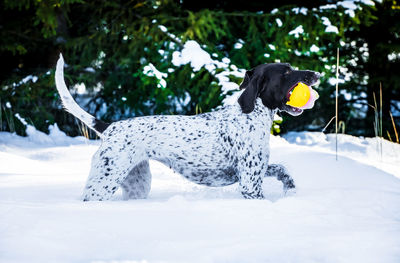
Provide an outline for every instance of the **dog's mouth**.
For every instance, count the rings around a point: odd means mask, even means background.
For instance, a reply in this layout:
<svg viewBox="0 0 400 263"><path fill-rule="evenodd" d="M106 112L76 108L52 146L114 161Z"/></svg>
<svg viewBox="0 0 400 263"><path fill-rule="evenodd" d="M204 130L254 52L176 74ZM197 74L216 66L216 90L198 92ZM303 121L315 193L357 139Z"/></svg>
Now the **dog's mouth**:
<svg viewBox="0 0 400 263"><path fill-rule="evenodd" d="M286 104L284 111L285 111L291 115L293 116L297 116L302 114L303 112L303 110L302 109L287 105Z"/></svg>
<svg viewBox="0 0 400 263"><path fill-rule="evenodd" d="M304 110L299 108L284 104L281 110L285 111L291 115L293 116L297 116L302 114ZM320 75L319 74L315 74L315 77L312 78L312 80L307 80L301 81L308 86L314 86L318 85L320 81L319 80ZM297 85L297 83L291 87L288 92L286 96L286 97L289 101L289 99L294 89Z"/></svg>

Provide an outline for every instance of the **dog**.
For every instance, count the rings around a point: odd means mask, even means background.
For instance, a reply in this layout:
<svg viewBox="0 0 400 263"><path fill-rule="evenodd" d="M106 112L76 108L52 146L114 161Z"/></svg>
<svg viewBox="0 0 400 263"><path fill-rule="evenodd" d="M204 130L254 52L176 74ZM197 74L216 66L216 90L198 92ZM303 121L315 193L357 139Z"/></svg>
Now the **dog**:
<svg viewBox="0 0 400 263"><path fill-rule="evenodd" d="M307 70L294 70L288 63L274 63L260 65L246 72L240 87L243 91L235 105L227 106L216 111L190 116L180 116L170 115L137 117L111 123L105 123L86 112L75 102L68 90L64 81L63 71L64 63L61 54L56 67L55 79L56 85L65 109L83 122L97 133L103 142L92 158L91 169L83 194L83 201L94 200L98 201L110 199L117 189L121 186L124 199L142 199L148 196L151 186L151 174L149 164L150 159L162 162L189 180L198 184L216 187L239 183L239 189L244 198L253 199L264 199L262 187L263 177L274 176L283 183L284 190L295 189L295 183L283 166L275 164L268 165L270 152L269 145L270 130L276 111L285 111L294 116L302 114L301 109L286 105L289 97L289 93L298 82L302 82L310 86L315 85L320 77L319 73Z"/></svg>

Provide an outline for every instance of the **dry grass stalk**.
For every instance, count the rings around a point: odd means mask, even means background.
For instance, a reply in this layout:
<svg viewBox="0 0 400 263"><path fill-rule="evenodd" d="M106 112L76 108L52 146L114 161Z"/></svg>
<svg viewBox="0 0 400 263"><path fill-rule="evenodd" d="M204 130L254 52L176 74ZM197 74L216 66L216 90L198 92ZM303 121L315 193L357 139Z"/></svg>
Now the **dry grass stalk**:
<svg viewBox="0 0 400 263"><path fill-rule="evenodd" d="M201 114L202 112L202 111L201 107L197 104L195 110L195 114L198 115L196 114Z"/></svg>
<svg viewBox="0 0 400 263"><path fill-rule="evenodd" d="M374 123L373 121L375 137L378 137L379 139L379 134L380 130L379 126L380 122L379 118L378 107L375 92L373 92L374 106L370 105L374 110ZM377 152L380 153L381 153L380 145L381 144L377 143Z"/></svg>
<svg viewBox="0 0 400 263"><path fill-rule="evenodd" d="M337 151L338 153L338 135L337 137L338 131L338 88L339 80L338 82L339 72L339 48L337 48L337 57L336 74L336 97L335 114L335 125L336 143L336 160L338 160Z"/></svg>
<svg viewBox="0 0 400 263"><path fill-rule="evenodd" d="M81 123L80 128L81 133L86 139L90 139L89 134L89 132L87 127L83 122L79 122Z"/></svg>
<svg viewBox="0 0 400 263"><path fill-rule="evenodd" d="M391 112L389 110L389 112L391 119L392 123L396 138L396 142L399 143L399 138L395 123Z"/></svg>
<svg viewBox="0 0 400 263"><path fill-rule="evenodd" d="M330 124L336 117L337 116L333 116L326 126L322 129L322 132L325 132L326 129Z"/></svg>
<svg viewBox="0 0 400 263"><path fill-rule="evenodd" d="M14 116L13 116L11 108L8 109L9 110L9 114L8 112L7 114L7 106L3 105L1 105L4 112L4 115L8 125L9 129L10 132L13 133L15 132L15 129Z"/></svg>
<svg viewBox="0 0 400 263"><path fill-rule="evenodd" d="M88 128L84 123L79 120L75 118L75 120L78 126L78 128L80 135L85 137L85 138L89 140L90 138L90 133Z"/></svg>
<svg viewBox="0 0 400 263"><path fill-rule="evenodd" d="M2 115L2 109L1 98L0 100L0 131L2 131L2 122L3 124Z"/></svg>
<svg viewBox="0 0 400 263"><path fill-rule="evenodd" d="M380 148L381 162L383 158L383 127L382 118L383 120L382 113L383 102L382 97L382 85L380 82Z"/></svg>
<svg viewBox="0 0 400 263"><path fill-rule="evenodd" d="M383 137L383 125L382 121L383 123L382 110L383 105L382 94L382 85L380 82L380 137L384 138Z"/></svg>
<svg viewBox="0 0 400 263"><path fill-rule="evenodd" d="M387 131L387 135L390 141L393 142L393 141L390 135L389 131Z"/></svg>
<svg viewBox="0 0 400 263"><path fill-rule="evenodd" d="M343 121L339 121L338 131L340 132L341 129L342 132L340 133L345 134L345 122Z"/></svg>

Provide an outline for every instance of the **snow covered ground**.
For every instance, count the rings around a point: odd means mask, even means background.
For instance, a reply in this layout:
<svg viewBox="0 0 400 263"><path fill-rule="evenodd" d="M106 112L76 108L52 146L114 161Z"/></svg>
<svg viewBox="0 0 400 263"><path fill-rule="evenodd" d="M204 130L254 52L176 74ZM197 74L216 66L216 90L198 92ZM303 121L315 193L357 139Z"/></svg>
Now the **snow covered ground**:
<svg viewBox="0 0 400 263"><path fill-rule="evenodd" d="M365 139L344 135L339 136L339 159L335 160L335 136L319 133L290 133L283 138L274 136L271 140L272 162L286 164L297 184L297 193L284 196L279 182L274 179L267 179L263 185L267 200L243 200L236 190L236 185L223 188L211 188L199 186L189 182L159 163L152 161L153 182L150 197L146 200L123 201L119 191L112 201L100 202L81 202L80 197L89 170L91 157L100 142L67 137L54 126L51 135L46 135L31 129L28 137L24 138L8 133L0 133L0 262L352 262L400 262L400 146L384 141L382 158L377 149L377 139Z"/></svg>

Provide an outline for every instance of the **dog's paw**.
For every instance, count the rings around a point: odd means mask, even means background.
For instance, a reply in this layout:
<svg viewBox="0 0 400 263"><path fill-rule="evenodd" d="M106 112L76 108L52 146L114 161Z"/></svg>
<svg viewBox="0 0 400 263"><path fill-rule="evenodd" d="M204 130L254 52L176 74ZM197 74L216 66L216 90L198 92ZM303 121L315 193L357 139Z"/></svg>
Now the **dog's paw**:
<svg viewBox="0 0 400 263"><path fill-rule="evenodd" d="M286 191L291 189L295 189L295 186L294 181L289 175L285 175L284 179L282 181L284 190Z"/></svg>
<svg viewBox="0 0 400 263"><path fill-rule="evenodd" d="M287 197L296 195L296 188L285 189L284 187L284 196Z"/></svg>

